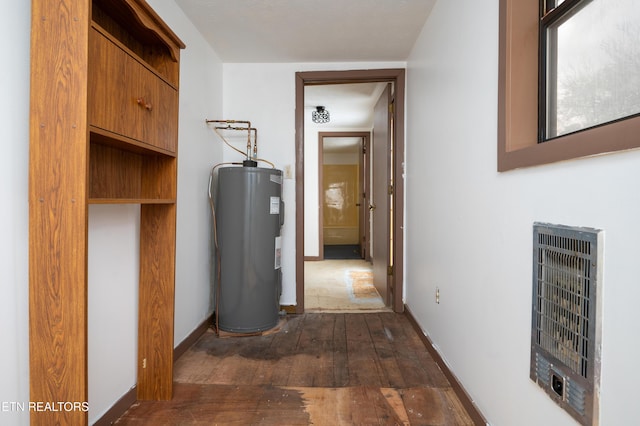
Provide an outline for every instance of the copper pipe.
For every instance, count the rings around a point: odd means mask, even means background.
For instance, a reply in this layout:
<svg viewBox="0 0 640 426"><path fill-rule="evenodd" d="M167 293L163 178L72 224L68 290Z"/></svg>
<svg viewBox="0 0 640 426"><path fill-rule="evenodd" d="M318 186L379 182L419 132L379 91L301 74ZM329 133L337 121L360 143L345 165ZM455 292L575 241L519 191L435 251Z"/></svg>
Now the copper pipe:
<svg viewBox="0 0 640 426"><path fill-rule="evenodd" d="M237 120L205 120L207 124L212 123L222 123L233 124L237 123L242 124L247 124L247 125L249 129L251 127L251 123L249 121Z"/></svg>
<svg viewBox="0 0 640 426"><path fill-rule="evenodd" d="M205 120L206 124L213 123L226 123L227 125L226 127L220 126L215 127L216 129L227 130L238 130L247 131L247 146L246 157L248 161L251 157L251 125L250 121L238 120ZM246 124L248 127L241 127L231 126L231 124ZM254 154L256 153L256 149L254 146Z"/></svg>
<svg viewBox="0 0 640 426"><path fill-rule="evenodd" d="M248 131L254 129L252 128L239 127L225 126L215 126L216 129L227 130L239 130Z"/></svg>
<svg viewBox="0 0 640 426"><path fill-rule="evenodd" d="M250 128L250 132L252 129L254 132L254 140L253 151L253 155L254 159L257 159L257 128Z"/></svg>

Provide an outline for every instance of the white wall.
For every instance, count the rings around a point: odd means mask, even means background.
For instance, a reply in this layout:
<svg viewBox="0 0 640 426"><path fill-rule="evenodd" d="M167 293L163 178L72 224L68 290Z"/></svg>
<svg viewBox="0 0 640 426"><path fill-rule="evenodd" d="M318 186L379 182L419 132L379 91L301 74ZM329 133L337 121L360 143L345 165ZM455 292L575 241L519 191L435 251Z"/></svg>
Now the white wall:
<svg viewBox="0 0 640 426"><path fill-rule="evenodd" d="M89 421L94 422L137 382L137 333L139 256L140 205L91 205L89 209L88 262L88 347Z"/></svg>
<svg viewBox="0 0 640 426"><path fill-rule="evenodd" d="M11 40L3 48L4 64L12 64L0 68L0 136L4 152L0 157L0 197L3 201L0 211L0 325L0 403L29 402L28 315L28 214L29 78L30 2L14 2L5 7L0 18L0 34L4 40ZM172 0L148 1L188 46L182 55L180 107L176 288L175 343L179 343L212 312L209 300L209 230L210 216L206 194L209 167L220 160L222 153L220 147L212 142L211 135L204 123L205 118L219 114L222 109L222 65L217 56ZM137 267L139 207L125 205L97 206L90 207L89 222L89 353L94 354L89 361L90 422L96 419L135 384L136 345L137 317ZM0 404L0 424L29 424L29 413L5 410Z"/></svg>
<svg viewBox="0 0 640 426"><path fill-rule="evenodd" d="M0 67L0 138L3 147L0 157L0 234L0 321L0 403L29 401L28 360L28 150L29 78L30 2L13 2L4 6L0 19L0 37L7 42L3 45L4 66ZM0 405L0 424L28 424L28 413L16 411L2 411Z"/></svg>
<svg viewBox="0 0 640 426"><path fill-rule="evenodd" d="M599 228L605 230L601 421L603 425L628 424L638 418L636 396L640 373L636 366L640 343L640 309L636 306L640 296L636 268L640 254L640 192L636 186L640 178L640 150L501 173L496 173L497 125L498 1L453 0L437 3L408 61L407 120L406 302L421 325L492 425L574 425L574 421L561 410L529 379L532 230L533 221ZM440 304L435 303L436 286L440 288Z"/></svg>
<svg viewBox="0 0 640 426"><path fill-rule="evenodd" d="M259 156L273 162L279 170L289 166L295 178L295 73L300 71L339 70L404 67L405 63L307 63L253 64L245 63L223 64L224 97L224 116L219 118L249 120L253 126L258 128L259 140ZM295 284L295 180L285 178L283 185L283 200L285 204L285 223L282 230L283 242L282 268L283 276L283 292L280 303L284 305L296 305ZM308 154L315 156L316 172L317 174L317 133L314 141L308 140L314 144L305 147L305 161ZM242 159L240 155L225 147L225 161L237 161ZM305 179L309 171L305 169ZM315 233L319 230L316 224Z"/></svg>

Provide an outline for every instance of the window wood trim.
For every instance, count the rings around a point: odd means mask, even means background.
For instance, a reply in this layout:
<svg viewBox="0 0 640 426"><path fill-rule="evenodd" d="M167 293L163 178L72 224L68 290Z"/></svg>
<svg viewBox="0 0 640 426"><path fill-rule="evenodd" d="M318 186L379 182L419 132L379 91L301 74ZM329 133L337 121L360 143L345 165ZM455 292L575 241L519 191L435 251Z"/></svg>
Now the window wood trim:
<svg viewBox="0 0 640 426"><path fill-rule="evenodd" d="M602 125L559 137L542 143L538 143L538 67L539 7L538 0L500 0L498 132L498 152L497 165L498 171L504 171L630 149L640 148L640 116L633 117Z"/></svg>

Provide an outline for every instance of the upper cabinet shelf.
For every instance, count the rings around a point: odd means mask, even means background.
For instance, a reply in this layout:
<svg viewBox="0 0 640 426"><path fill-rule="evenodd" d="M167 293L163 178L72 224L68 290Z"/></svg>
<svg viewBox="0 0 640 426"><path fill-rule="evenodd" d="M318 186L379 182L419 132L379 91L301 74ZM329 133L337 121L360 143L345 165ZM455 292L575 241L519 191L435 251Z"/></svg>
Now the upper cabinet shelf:
<svg viewBox="0 0 640 426"><path fill-rule="evenodd" d="M92 23L89 35L88 114L92 142L130 151L175 156L177 151L179 64L180 50L185 47L183 43L143 0L92 0Z"/></svg>
<svg viewBox="0 0 640 426"><path fill-rule="evenodd" d="M149 6L144 0L91 0L91 25L89 29L87 92L87 107L89 126L90 155L89 198L91 203L124 202L138 201L142 204L153 202L161 204L175 202L176 196L175 174L178 145L179 63L180 51L185 45Z"/></svg>
<svg viewBox="0 0 640 426"><path fill-rule="evenodd" d="M179 81L179 59L180 49L184 49L185 45L150 7L144 1L134 0L92 0L92 20L114 37L162 76L172 85L177 88Z"/></svg>

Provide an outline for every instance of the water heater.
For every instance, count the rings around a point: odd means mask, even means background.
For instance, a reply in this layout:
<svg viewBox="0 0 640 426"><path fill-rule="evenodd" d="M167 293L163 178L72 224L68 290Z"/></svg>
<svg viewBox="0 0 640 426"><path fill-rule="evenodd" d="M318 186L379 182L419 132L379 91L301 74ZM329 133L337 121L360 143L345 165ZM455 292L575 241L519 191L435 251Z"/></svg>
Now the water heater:
<svg viewBox="0 0 640 426"><path fill-rule="evenodd" d="M216 291L219 329L230 332L245 333L263 331L274 327L278 322L280 306L279 302L282 284L281 264L281 229L284 219L284 204L282 200L282 171L272 168L246 167L220 167L217 176L217 185L215 199L215 212L220 268Z"/></svg>

